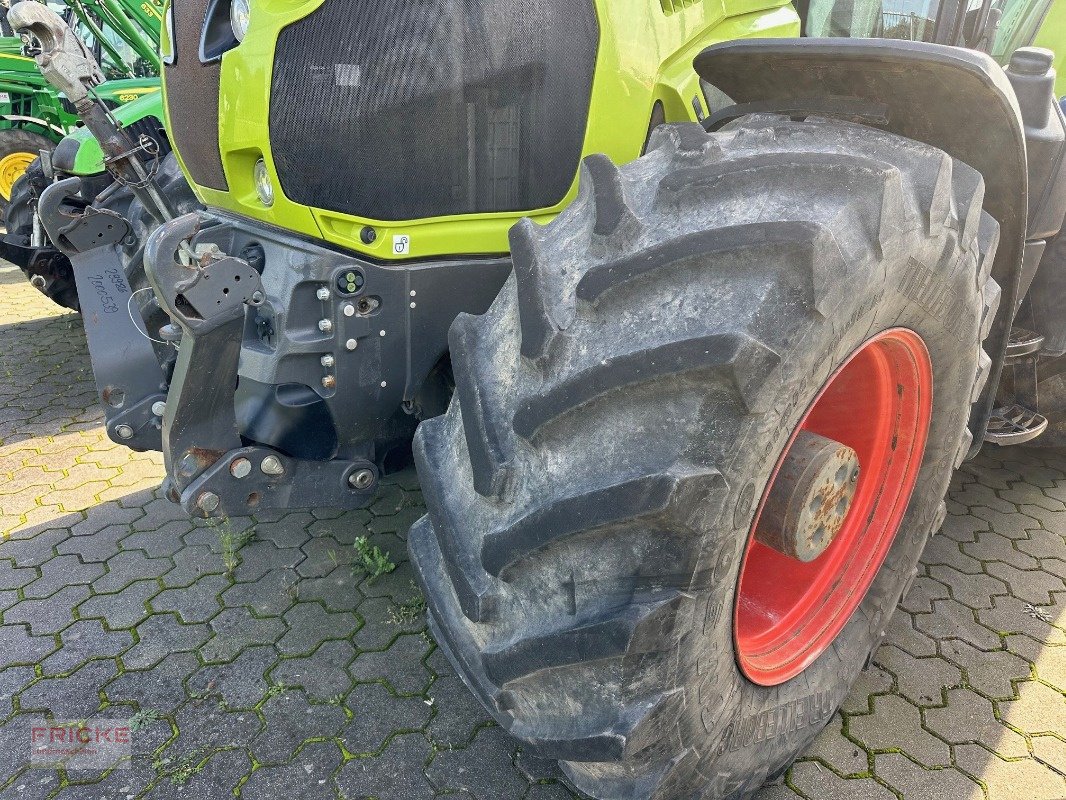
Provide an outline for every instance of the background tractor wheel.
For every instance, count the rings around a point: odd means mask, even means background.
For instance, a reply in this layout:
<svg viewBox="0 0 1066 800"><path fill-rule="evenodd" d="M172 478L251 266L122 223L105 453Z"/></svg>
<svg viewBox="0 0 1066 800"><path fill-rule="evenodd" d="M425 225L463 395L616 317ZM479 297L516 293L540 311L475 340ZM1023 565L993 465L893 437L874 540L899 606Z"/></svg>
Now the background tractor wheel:
<svg viewBox="0 0 1066 800"><path fill-rule="evenodd" d="M651 154L619 170L602 156L586 160L578 201L546 229L525 220L512 231L513 275L487 315L459 317L450 334L457 393L446 416L422 424L414 446L429 514L411 530L409 542L438 641L501 725L544 756L558 759L571 784L595 798L743 798L788 766L828 722L882 637L930 533L940 528L949 478L971 446L966 423L991 363L982 350L1000 295L990 273L999 227L982 209L983 181L975 171L933 148L867 127L816 119L801 121L768 115L744 118L716 135L686 124L656 131Z"/></svg>
<svg viewBox="0 0 1066 800"><path fill-rule="evenodd" d="M31 246L35 216L40 195L50 185L38 156L15 183L6 212L6 241L27 248ZM18 264L27 278L44 294L57 304L75 311L81 311L72 269L68 258L57 250L50 248L48 252L39 253L36 261L31 262L30 251L20 251L20 255L25 252L26 258L20 259Z"/></svg>
<svg viewBox="0 0 1066 800"><path fill-rule="evenodd" d="M0 214L6 216L16 184L33 162L38 159L42 150L52 150L55 146L54 142L41 135L20 129L7 129L0 132Z"/></svg>

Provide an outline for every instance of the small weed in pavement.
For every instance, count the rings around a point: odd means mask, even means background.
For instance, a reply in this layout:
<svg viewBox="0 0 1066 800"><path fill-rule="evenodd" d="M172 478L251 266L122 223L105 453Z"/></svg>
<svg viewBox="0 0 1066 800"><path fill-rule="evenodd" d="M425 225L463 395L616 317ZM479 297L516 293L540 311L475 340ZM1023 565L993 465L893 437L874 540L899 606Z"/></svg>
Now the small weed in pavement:
<svg viewBox="0 0 1066 800"><path fill-rule="evenodd" d="M420 593L416 593L415 597L408 601L396 603L394 607L389 610L389 620L390 624L401 626L414 622L425 612L427 606L425 598Z"/></svg>
<svg viewBox="0 0 1066 800"><path fill-rule="evenodd" d="M237 532L232 529L228 520L221 522L219 536L222 549L223 560L228 574L232 574L240 563L238 553L255 535L254 529Z"/></svg>
<svg viewBox="0 0 1066 800"><path fill-rule="evenodd" d="M391 560L390 553L382 551L379 547L370 545L367 537L363 536L355 540L354 545L357 556L356 568L360 569L370 576L370 583L374 582L383 575L391 573L398 567Z"/></svg>
<svg viewBox="0 0 1066 800"><path fill-rule="evenodd" d="M129 725L131 732L136 732L146 727L153 722L157 721L161 718L158 712L149 708L140 710L131 717Z"/></svg>

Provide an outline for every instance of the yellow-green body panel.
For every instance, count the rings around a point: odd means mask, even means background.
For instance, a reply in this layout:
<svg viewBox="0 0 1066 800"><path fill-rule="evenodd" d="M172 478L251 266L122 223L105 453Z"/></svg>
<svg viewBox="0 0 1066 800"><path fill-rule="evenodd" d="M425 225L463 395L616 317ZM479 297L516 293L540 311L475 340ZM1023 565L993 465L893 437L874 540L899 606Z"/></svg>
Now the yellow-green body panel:
<svg viewBox="0 0 1066 800"><path fill-rule="evenodd" d="M280 183L274 181L275 203L268 209L258 199L253 180L254 165L261 157L275 176L269 133L270 86L275 47L280 30L314 12L325 0L252 0L251 26L243 43L223 56L220 98L220 151L229 188L227 193L200 186L194 188L205 204L384 260L394 258L391 246L394 236L407 235L411 242L409 258L419 259L458 254L506 253L509 249L507 235L516 220L526 215L544 223L570 204L577 191L577 174L568 196L557 206L517 213L480 214L405 221L364 219L299 205L285 197ZM638 157L644 144L655 103L662 102L668 122L696 119L695 97L707 111L699 80L692 67L693 57L712 43L748 37L794 37L800 34L800 19L787 0L703 0L667 14L660 0L596 0L601 38L583 153L604 153L621 164ZM351 180L389 181L387 166L370 164L365 175L351 175ZM376 242L368 246L361 241L360 233L368 224L377 230ZM417 148L417 132L412 133L412 146ZM168 105L168 114L184 112Z"/></svg>
<svg viewBox="0 0 1066 800"><path fill-rule="evenodd" d="M1056 95L1061 98L1066 97L1066 0L1053 0L1049 11L1037 36L1035 45L1055 51L1056 56L1055 65L1057 73Z"/></svg>

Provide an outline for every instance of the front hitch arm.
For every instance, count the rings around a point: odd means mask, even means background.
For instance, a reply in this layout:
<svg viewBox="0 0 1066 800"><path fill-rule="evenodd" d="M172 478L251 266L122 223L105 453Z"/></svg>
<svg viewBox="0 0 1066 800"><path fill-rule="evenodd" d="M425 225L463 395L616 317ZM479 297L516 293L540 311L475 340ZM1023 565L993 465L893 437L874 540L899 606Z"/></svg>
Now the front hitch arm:
<svg viewBox="0 0 1066 800"><path fill-rule="evenodd" d="M193 249L190 243L201 229L201 216L192 213L161 226L148 241L145 256L146 270L160 304L182 331L178 360L171 382L163 423L163 453L168 476L167 496L191 514L204 517L225 517L246 514L255 509L321 506L344 508L363 507L374 498L379 475L376 465L365 460L300 460L259 444L244 444L237 428L234 400L247 307L260 307L266 299L259 273L242 259L221 254L214 247Z"/></svg>
<svg viewBox="0 0 1066 800"><path fill-rule="evenodd" d="M159 303L183 333L163 421L163 454L170 484L168 493L184 505L191 499L195 509L209 513L210 502L184 496L191 483L230 451L242 447L235 415L234 403L246 305L261 305L264 297L259 273L242 259L211 254L195 260L186 245L200 230L200 215L190 214L162 225L149 239L145 253L145 269Z"/></svg>

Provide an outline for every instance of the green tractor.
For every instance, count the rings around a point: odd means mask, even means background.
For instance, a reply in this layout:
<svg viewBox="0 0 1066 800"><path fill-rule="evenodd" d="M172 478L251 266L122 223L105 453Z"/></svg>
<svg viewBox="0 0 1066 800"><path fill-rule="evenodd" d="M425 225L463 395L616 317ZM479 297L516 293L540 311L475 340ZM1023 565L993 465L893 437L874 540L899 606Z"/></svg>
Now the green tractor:
<svg viewBox="0 0 1066 800"><path fill-rule="evenodd" d="M108 81L95 89L100 99L115 108L149 94L158 93L160 64L158 50L163 0L65 0L53 5L62 9L64 18L85 40ZM23 43L19 37L0 38L0 214L6 214L16 183L42 151L49 152L78 125L78 117L66 101L41 75L33 58L23 53Z"/></svg>
<svg viewBox="0 0 1066 800"><path fill-rule="evenodd" d="M81 198L86 207L102 193L107 207L125 216L135 195L127 188L114 185L99 143L80 121L73 106L42 77L34 59L14 54L12 60L33 72L17 76L21 82L42 87L34 90L55 130L71 131L56 145L40 140L33 131L0 130L0 150L5 140L14 149L9 163L14 184L7 188L0 158L0 197L7 200L5 219L7 230L0 242L0 257L17 264L35 287L59 305L75 310L81 308L69 258L47 238L36 211L41 193L52 183L74 175L83 179ZM172 155L165 129L160 89L158 44L162 13L162 2L134 2L130 0L70 0L62 17L99 63L106 81L94 88L94 95L138 146L147 143L141 155L191 208L197 205ZM122 256L130 279L142 287L146 286L140 259L144 242L138 241L128 246ZM30 139L45 157L17 142ZM142 205L133 205L133 213L148 216ZM115 78L123 74L153 75L157 77ZM4 56L0 54L0 82L3 77ZM21 38L6 40L21 45Z"/></svg>
<svg viewBox="0 0 1066 800"><path fill-rule="evenodd" d="M1048 0L942 0L917 6L904 0L580 0L576 2L181 0L169 7L162 47L170 141L206 210L181 215L166 190L148 181L136 189L162 222L145 244L144 268L167 325L135 318L117 252L137 232L128 219L75 206L80 179L60 180L41 195L41 223L72 260L109 435L134 448L163 450L169 498L207 519L289 507L357 508L373 501L381 476L406 464L413 449L429 512L407 536L435 638L476 696L507 731L542 756L558 760L570 784L595 799L745 798L787 767L830 719L877 646L930 538L946 519L945 493L954 470L987 441L1006 446L1039 440L1060 408L1048 382L1066 373L1066 255L1054 240L1066 213L1066 122L1054 96L1053 53L1028 47L1049 15ZM78 72L53 63L44 70L85 97ZM177 352L175 363L160 369L151 338ZM18 25L48 41L44 20L20 19ZM86 98L78 106L106 140Z"/></svg>

